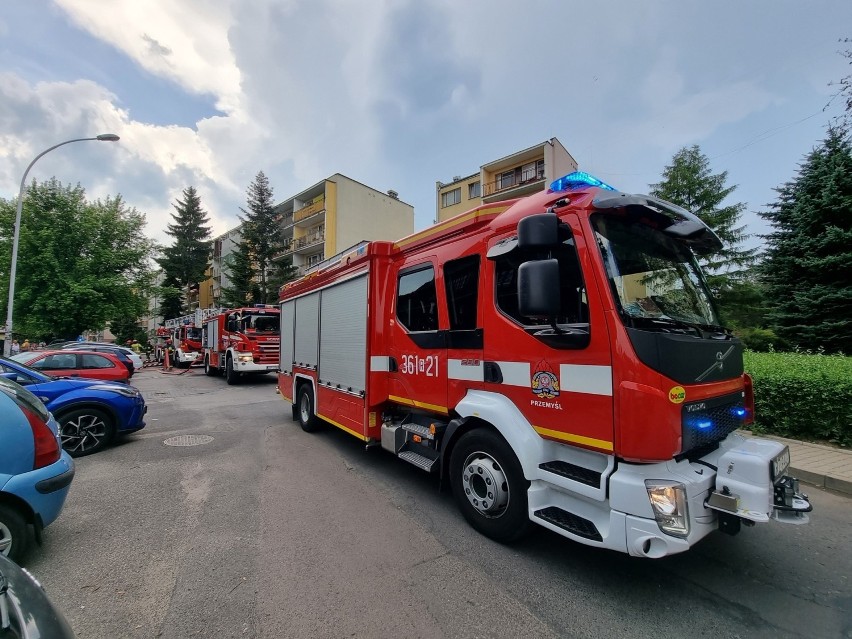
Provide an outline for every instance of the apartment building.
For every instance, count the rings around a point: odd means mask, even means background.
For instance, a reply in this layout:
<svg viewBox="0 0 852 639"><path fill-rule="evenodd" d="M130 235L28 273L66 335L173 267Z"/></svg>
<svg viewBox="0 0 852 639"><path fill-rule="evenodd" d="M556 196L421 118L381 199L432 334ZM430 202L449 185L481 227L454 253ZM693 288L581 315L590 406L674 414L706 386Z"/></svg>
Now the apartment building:
<svg viewBox="0 0 852 639"><path fill-rule="evenodd" d="M285 248L275 259L290 259L301 275L313 266L365 240L382 240L395 241L414 232L414 208L400 199L395 191L381 192L338 173L275 205L274 211L279 220L286 243ZM236 252L241 241L241 225L213 239L211 261L208 277L199 287L198 300L201 309L221 306L222 291L231 285L226 267L228 256Z"/></svg>
<svg viewBox="0 0 852 639"><path fill-rule="evenodd" d="M526 196L545 189L555 179L577 170L578 164L556 137L549 140L482 165L479 171L464 177L456 175L450 183L436 182L436 224L481 205Z"/></svg>
<svg viewBox="0 0 852 639"><path fill-rule="evenodd" d="M226 265L226 258L236 251L242 238L240 225L212 239L211 264L207 272L207 279L199 285L198 295L200 308L212 308L220 306L223 289L231 286Z"/></svg>
<svg viewBox="0 0 852 639"><path fill-rule="evenodd" d="M414 208L400 199L395 191L381 192L340 174L336 173L275 206L287 243L284 251L276 259L290 258L301 274L316 264L365 240L380 240L395 241L414 232Z"/></svg>

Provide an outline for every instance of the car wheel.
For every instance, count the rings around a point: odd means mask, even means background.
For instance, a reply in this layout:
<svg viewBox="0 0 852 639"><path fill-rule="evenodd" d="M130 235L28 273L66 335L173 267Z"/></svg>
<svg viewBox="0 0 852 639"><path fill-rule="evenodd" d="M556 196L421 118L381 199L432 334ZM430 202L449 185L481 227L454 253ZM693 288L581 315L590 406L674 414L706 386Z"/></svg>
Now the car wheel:
<svg viewBox="0 0 852 639"><path fill-rule="evenodd" d="M206 375L211 377L215 376L219 373L218 369L214 369L211 365L209 356L205 356L204 361L204 371Z"/></svg>
<svg viewBox="0 0 852 639"><path fill-rule="evenodd" d="M316 417L314 405L314 395L311 386L307 384L303 384L299 390L297 402L297 418L302 429L306 432L313 432L317 430L321 424L320 420Z"/></svg>
<svg viewBox="0 0 852 639"><path fill-rule="evenodd" d="M226 369L225 373L226 379L228 385L234 385L239 383L240 374L234 370L233 362L233 358L229 355L226 361Z"/></svg>
<svg viewBox="0 0 852 639"><path fill-rule="evenodd" d="M5 504L0 504L0 554L6 556L17 562L23 555L29 543L29 531L25 520L19 511Z"/></svg>
<svg viewBox="0 0 852 639"><path fill-rule="evenodd" d="M458 506L467 521L477 530L488 537L500 542L511 542L523 536L530 527L527 494L529 483L525 479L519 462L508 444L495 432L480 428L464 433L453 449L450 460L450 483Z"/></svg>
<svg viewBox="0 0 852 639"><path fill-rule="evenodd" d="M116 430L113 419L103 411L93 408L85 408L71 411L62 415L58 418L60 435L63 449L73 457L79 457L100 451L114 439Z"/></svg>

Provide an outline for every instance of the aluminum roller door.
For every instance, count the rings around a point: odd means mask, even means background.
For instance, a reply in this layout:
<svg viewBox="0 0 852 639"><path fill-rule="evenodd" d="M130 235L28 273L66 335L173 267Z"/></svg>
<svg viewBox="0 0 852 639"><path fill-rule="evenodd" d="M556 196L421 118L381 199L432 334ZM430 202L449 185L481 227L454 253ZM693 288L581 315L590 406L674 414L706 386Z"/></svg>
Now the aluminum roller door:
<svg viewBox="0 0 852 639"><path fill-rule="evenodd" d="M317 350L319 331L319 308L320 294L317 292L295 299L295 329L294 333L295 339L293 360L298 366L317 368L318 356Z"/></svg>
<svg viewBox="0 0 852 639"><path fill-rule="evenodd" d="M322 290L321 319L320 360L319 377L323 383L357 393L364 392L366 388L367 322L367 274Z"/></svg>
<svg viewBox="0 0 852 639"><path fill-rule="evenodd" d="M293 362L295 358L294 347L295 307L295 301L292 300L281 304L280 327L281 325L280 338L280 350L279 367L282 372L290 374L292 373Z"/></svg>

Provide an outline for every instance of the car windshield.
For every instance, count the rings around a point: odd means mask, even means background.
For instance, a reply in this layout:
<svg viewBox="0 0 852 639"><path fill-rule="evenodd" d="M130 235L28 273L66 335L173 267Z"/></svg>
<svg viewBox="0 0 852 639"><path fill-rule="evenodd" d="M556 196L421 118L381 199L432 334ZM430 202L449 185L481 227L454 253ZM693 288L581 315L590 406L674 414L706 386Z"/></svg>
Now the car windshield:
<svg viewBox="0 0 852 639"><path fill-rule="evenodd" d="M637 217L596 214L591 219L611 287L620 305L622 314L629 320L656 320L660 322L681 322L697 325L717 327L720 323L705 282L692 253L683 243L666 235Z"/></svg>
<svg viewBox="0 0 852 639"><path fill-rule="evenodd" d="M39 357L40 353L36 352L20 352L9 357L13 360L22 363L28 363Z"/></svg>
<svg viewBox="0 0 852 639"><path fill-rule="evenodd" d="M0 357L0 369L4 372L17 373L21 370L23 370L29 375L39 381L52 380L57 379L57 377L31 367L20 361L16 360L14 356L7 359Z"/></svg>

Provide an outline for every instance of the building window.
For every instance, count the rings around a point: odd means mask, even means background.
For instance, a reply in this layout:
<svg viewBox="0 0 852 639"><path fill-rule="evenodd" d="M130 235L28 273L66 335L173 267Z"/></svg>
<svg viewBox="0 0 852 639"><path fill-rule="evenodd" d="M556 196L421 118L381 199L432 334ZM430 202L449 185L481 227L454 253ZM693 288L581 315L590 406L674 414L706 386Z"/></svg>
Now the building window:
<svg viewBox="0 0 852 639"><path fill-rule="evenodd" d="M522 166L521 181L525 182L536 179L536 162L531 162Z"/></svg>
<svg viewBox="0 0 852 639"><path fill-rule="evenodd" d="M536 163L536 179L544 179L545 173L544 160L538 160Z"/></svg>
<svg viewBox="0 0 852 639"><path fill-rule="evenodd" d="M498 184L499 182L499 189L506 189L514 186L515 182L515 171L511 170L500 174Z"/></svg>
<svg viewBox="0 0 852 639"><path fill-rule="evenodd" d="M323 252L317 253L306 257L306 266L310 267L315 265L319 263L323 260Z"/></svg>
<svg viewBox="0 0 852 639"><path fill-rule="evenodd" d="M461 201L461 187L452 190L441 194L441 204L442 208L444 208L457 204Z"/></svg>
<svg viewBox="0 0 852 639"><path fill-rule="evenodd" d="M478 181L468 185L469 192L468 199L481 198L481 183Z"/></svg>

